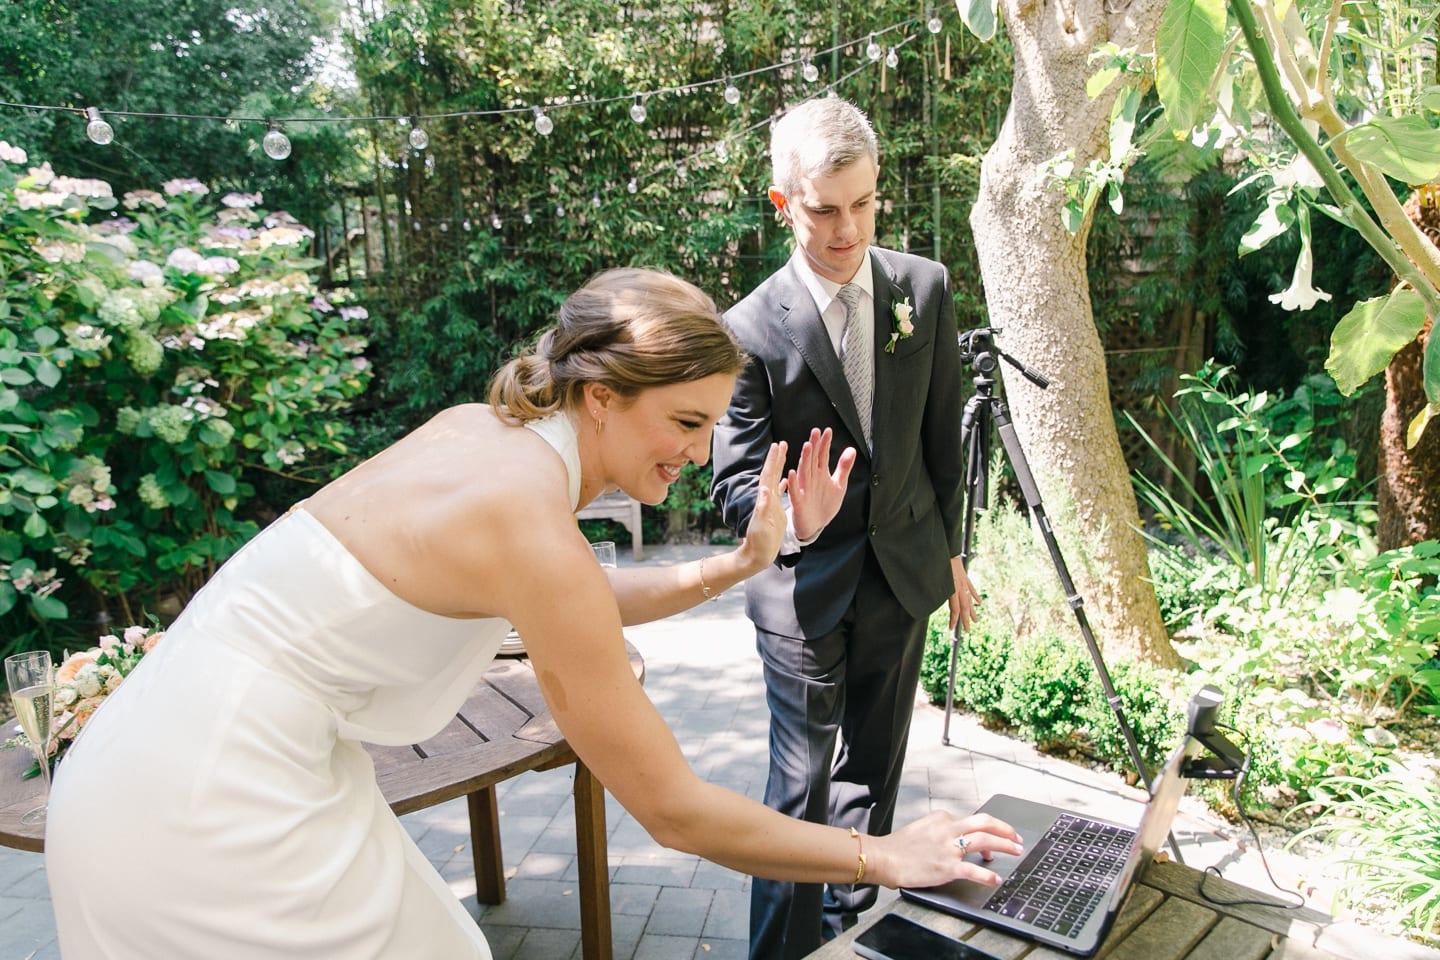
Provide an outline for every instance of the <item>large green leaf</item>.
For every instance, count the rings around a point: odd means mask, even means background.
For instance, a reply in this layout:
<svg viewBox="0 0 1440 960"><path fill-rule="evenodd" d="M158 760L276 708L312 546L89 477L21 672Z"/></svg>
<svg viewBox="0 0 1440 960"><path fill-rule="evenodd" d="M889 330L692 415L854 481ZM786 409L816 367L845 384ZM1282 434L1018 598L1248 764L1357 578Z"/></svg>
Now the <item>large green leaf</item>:
<svg viewBox="0 0 1440 960"><path fill-rule="evenodd" d="M1412 185L1426 184L1440 176L1440 129L1433 128L1422 116L1381 117L1353 128L1344 135L1344 144L1355 157L1396 179Z"/></svg>
<svg viewBox="0 0 1440 960"><path fill-rule="evenodd" d="M982 41L989 41L994 37L997 27L997 0L955 0L958 14L969 30Z"/></svg>
<svg viewBox="0 0 1440 960"><path fill-rule="evenodd" d="M1325 368L1335 380L1342 394L1350 395L1364 383L1387 366L1396 352L1416 338L1426 319L1424 300L1412 289L1403 286L1387 295L1360 303L1339 321L1332 336L1331 350Z"/></svg>
<svg viewBox="0 0 1440 960"><path fill-rule="evenodd" d="M1209 90L1224 51L1224 31L1226 20L1224 0L1170 0L1163 16L1156 42L1156 63L1157 91L1163 104L1170 127L1178 134L1186 134L1203 119L1202 113L1207 107Z"/></svg>

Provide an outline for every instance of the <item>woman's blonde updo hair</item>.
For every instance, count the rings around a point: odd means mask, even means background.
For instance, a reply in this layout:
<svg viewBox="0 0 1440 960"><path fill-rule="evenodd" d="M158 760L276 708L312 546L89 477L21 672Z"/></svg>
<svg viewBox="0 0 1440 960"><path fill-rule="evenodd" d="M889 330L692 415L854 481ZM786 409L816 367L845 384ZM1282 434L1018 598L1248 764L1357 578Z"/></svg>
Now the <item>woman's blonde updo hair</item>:
<svg viewBox="0 0 1440 960"><path fill-rule="evenodd" d="M532 348L511 360L494 376L488 400L499 417L508 422L527 422L576 405L585 383L603 383L628 401L647 388L695 381L716 374L739 374L746 357L710 297L695 286L668 273L642 268L619 268L598 274L561 304L557 323L542 335Z"/></svg>

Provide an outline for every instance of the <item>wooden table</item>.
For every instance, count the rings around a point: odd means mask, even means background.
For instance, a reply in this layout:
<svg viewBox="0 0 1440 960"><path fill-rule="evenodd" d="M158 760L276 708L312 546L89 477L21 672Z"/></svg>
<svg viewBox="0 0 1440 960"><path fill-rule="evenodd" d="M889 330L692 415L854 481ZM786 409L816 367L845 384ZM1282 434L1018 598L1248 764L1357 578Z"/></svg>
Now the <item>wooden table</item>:
<svg viewBox="0 0 1440 960"><path fill-rule="evenodd" d="M528 659L501 657L495 661L452 722L434 738L409 747L366 746L375 762L377 782L395 814L402 816L464 795L469 811L478 902L492 904L503 903L505 889L495 785L522 773L575 764L574 790L580 898L582 951L585 960L611 960L612 948L604 787L575 755L551 718ZM40 779L22 780L22 774L32 763L25 750L0 750L0 845L28 851L43 851L43 825L22 825L19 818L39 801ZM644 680L644 661L638 651L627 643L627 652L637 679Z"/></svg>
<svg viewBox="0 0 1440 960"><path fill-rule="evenodd" d="M1097 960L1440 960L1440 951L1384 936L1307 908L1289 911L1278 906L1220 905L1208 902L1199 894L1200 872L1172 862L1153 865L1135 889L1097 955ZM1005 960L1074 960L1071 955L904 900L897 900L887 911L902 914ZM851 941L877 919L883 910L810 955L809 960L855 960ZM1281 900L1213 876L1205 877L1205 892L1217 900L1266 900L1279 904Z"/></svg>

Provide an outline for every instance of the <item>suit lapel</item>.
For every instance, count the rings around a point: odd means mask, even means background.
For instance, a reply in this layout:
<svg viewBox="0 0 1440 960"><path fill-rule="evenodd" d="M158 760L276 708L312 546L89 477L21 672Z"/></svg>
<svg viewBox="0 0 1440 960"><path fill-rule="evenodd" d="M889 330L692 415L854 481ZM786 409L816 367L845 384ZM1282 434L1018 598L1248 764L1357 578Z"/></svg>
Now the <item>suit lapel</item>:
<svg viewBox="0 0 1440 960"><path fill-rule="evenodd" d="M860 418L839 360L813 298L801 279L793 272L796 268L792 262L786 265L786 283L779 292L778 305L781 325L837 410L846 426L856 438L861 438Z"/></svg>

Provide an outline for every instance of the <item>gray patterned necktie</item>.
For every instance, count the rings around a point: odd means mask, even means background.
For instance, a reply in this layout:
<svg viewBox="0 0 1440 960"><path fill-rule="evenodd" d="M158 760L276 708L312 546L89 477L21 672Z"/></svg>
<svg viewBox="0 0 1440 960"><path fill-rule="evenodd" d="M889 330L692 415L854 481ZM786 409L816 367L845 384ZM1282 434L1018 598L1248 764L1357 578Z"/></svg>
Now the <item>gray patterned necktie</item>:
<svg viewBox="0 0 1440 960"><path fill-rule="evenodd" d="M862 322L862 311L857 307L863 291L857 284L847 283L841 287L836 296L845 306L845 319L841 350L842 367L860 418L867 448L872 448L871 425L873 386L872 358L873 352L873 335L869 324Z"/></svg>

